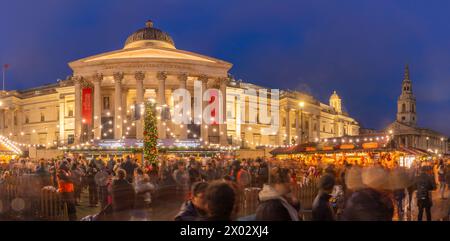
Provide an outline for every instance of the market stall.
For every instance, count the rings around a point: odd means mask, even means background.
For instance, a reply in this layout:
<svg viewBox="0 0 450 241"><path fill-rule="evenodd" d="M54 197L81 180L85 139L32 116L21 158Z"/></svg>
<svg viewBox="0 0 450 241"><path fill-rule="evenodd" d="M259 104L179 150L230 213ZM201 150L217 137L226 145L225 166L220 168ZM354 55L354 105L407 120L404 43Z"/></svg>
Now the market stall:
<svg viewBox="0 0 450 241"><path fill-rule="evenodd" d="M88 159L95 158L106 160L112 158L121 158L125 159L128 156L142 163L143 161L143 142L138 140L130 139L125 139L121 140L105 140L95 141L91 144L86 144L74 145L70 147L61 147L67 157L77 158L79 156L83 156ZM172 159L188 157L194 157L199 160L205 157L219 157L225 159L230 159L235 157L235 150L230 148L224 148L212 146L202 146L198 140L158 140L158 156L164 159Z"/></svg>
<svg viewBox="0 0 450 241"><path fill-rule="evenodd" d="M298 162L305 165L311 165L315 166L332 164L337 166L341 166L347 163L353 165L368 166L377 163L385 167L389 168L393 167L397 164L405 167L409 167L416 161L424 161L433 158L432 154L425 151L414 148L398 147L395 144L388 136L364 137L366 136L356 136L354 137L346 137L327 139L322 142L301 144L301 145L289 146L275 149L271 153L278 161L291 162Z"/></svg>
<svg viewBox="0 0 450 241"><path fill-rule="evenodd" d="M0 164L7 163L12 159L14 159L19 156L23 153L21 149L17 147L14 143L7 138L3 136L0 136Z"/></svg>

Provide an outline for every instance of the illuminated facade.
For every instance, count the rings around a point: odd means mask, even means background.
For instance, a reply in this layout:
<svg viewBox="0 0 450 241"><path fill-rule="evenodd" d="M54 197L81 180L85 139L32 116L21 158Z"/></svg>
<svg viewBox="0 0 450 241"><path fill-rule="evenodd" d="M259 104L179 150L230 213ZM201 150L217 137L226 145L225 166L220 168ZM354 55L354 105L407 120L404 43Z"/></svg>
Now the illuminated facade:
<svg viewBox="0 0 450 241"><path fill-rule="evenodd" d="M21 91L8 91L1 94L1 105L0 133L19 143L44 145L50 147L82 144L105 140L135 139L139 140L143 138L143 127L142 104L148 100L154 100L162 113L158 120L158 134L160 139L195 140L204 144L232 145L247 148L254 148L258 146L274 146L316 141L320 138L326 138L359 134L359 124L343 111L340 97L334 92L330 98L330 104L322 103L310 95L300 92L280 91L278 98L262 95L270 91L258 86L234 80L228 73L233 64L210 57L177 49L173 40L167 33L153 27L153 23L148 20L146 27L135 32L127 39L123 49L92 56L68 63L73 71L73 76L54 84ZM225 99L221 107L226 117L226 122L217 124L196 123L194 116L190 113L194 119L188 125L176 124L171 121L177 101L171 96L176 89L186 89L190 92L194 92L195 83L200 83L203 91L212 88L220 90ZM277 110L269 108L268 113L279 120L271 133L262 133L261 129L271 127L274 123L262 123L259 105L252 105L256 103L277 104ZM249 89L257 90L255 95L244 93ZM192 95L191 105L199 101ZM234 99L235 96L251 96L247 98ZM249 113L257 113L253 121ZM203 101L203 109L209 101ZM244 104L247 111L241 113Z"/></svg>

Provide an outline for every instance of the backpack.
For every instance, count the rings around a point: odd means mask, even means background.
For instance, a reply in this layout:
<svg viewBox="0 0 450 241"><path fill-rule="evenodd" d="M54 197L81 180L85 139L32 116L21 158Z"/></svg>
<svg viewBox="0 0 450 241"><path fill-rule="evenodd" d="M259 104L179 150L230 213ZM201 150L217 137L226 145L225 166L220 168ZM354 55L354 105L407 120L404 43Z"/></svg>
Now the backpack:
<svg viewBox="0 0 450 241"><path fill-rule="evenodd" d="M418 199L423 200L428 200L429 198L429 190L428 186L426 182L422 181L417 184L417 194L416 194Z"/></svg>

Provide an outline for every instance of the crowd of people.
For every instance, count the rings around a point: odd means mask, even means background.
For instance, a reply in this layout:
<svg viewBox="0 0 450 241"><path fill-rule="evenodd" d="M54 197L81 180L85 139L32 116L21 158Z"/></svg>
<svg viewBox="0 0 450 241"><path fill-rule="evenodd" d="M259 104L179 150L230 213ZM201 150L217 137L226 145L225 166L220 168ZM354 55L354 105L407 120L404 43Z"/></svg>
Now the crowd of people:
<svg viewBox="0 0 450 241"><path fill-rule="evenodd" d="M404 215L404 201L408 196L410 206L414 191L418 210L418 220L422 220L424 211L428 220L431 220L431 208L434 202L430 192L438 188L434 180L438 181L440 198L445 199L445 192L450 183L450 168L442 159L434 166L415 165L410 168L395 166L389 169L378 164L368 167L362 167L346 163L337 167L333 165L319 166L309 166L300 164L295 167L288 167L271 164L270 160L265 158L234 160L228 160L218 157L197 159L193 157L161 159L158 164L145 162L141 163L129 156L122 158L111 158L104 160L97 158L87 159L82 157L35 161L24 159L14 160L0 167L0 184L16 176L33 175L38 178L40 187L53 186L60 194L67 207L70 220L149 220L148 208L152 205L154 193L163 188L173 187L176 192L186 193L187 197L174 221L216 220L298 221L306 218L302 213L302 204L292 190L297 185L317 180L319 190L313 202L311 219L315 221L359 220L392 221L396 209L398 218ZM238 201L243 190L249 187L259 187L258 204L255 213L249 216L240 217ZM77 210L83 191L87 192L90 207L100 206L100 212L86 217L77 217Z"/></svg>

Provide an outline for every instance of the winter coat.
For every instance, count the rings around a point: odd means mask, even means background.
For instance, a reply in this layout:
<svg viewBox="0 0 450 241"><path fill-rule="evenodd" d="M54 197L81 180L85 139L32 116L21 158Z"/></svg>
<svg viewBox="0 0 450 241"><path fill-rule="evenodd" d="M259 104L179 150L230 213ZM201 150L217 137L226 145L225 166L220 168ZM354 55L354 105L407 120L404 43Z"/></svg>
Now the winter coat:
<svg viewBox="0 0 450 241"><path fill-rule="evenodd" d="M436 185L433 177L425 173L421 173L420 175L416 177L415 184L417 192L416 196L418 200L426 200L431 202L432 200L431 195L431 191L436 189Z"/></svg>
<svg viewBox="0 0 450 241"><path fill-rule="evenodd" d="M126 210L130 210L134 208L135 196L135 192L133 187L128 181L121 179L117 179L112 182L111 188L112 204L112 205L114 212L122 211Z"/></svg>
<svg viewBox="0 0 450 241"><path fill-rule="evenodd" d="M315 221L333 221L335 220L333 211L330 205L329 201L331 197L329 194L322 191L320 191L314 200L312 206L312 220Z"/></svg>
<svg viewBox="0 0 450 241"><path fill-rule="evenodd" d="M263 188L259 194L260 206L261 204L262 206L265 201L274 200L280 201L282 205L286 208L292 221L299 221L299 217L298 212L282 195L275 190L272 186L265 184Z"/></svg>
<svg viewBox="0 0 450 241"><path fill-rule="evenodd" d="M174 220L177 221L195 221L202 217L191 201L187 201L183 203L180 209L180 212L175 216Z"/></svg>

